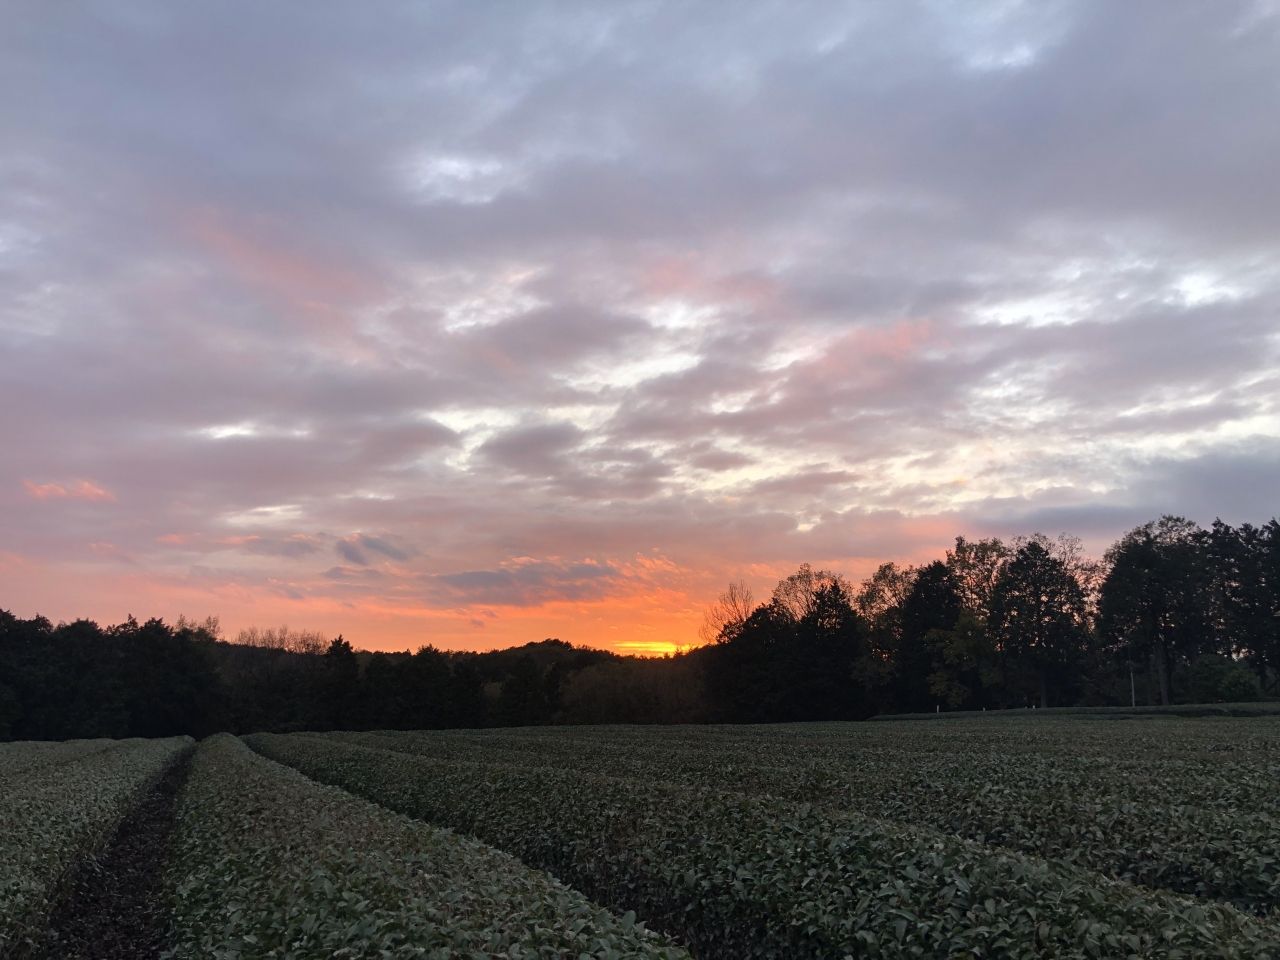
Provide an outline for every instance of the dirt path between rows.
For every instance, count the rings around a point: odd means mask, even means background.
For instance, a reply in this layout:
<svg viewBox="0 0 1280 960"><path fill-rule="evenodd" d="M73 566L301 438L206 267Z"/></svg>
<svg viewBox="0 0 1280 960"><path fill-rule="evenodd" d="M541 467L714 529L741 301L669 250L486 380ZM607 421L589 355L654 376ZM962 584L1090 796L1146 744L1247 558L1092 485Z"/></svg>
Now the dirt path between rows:
<svg viewBox="0 0 1280 960"><path fill-rule="evenodd" d="M35 956L43 960L156 960L167 945L167 916L164 903L163 876L168 839L173 826L178 791L187 777L191 756L190 751L170 767L127 816L106 848L95 858L85 861L76 871L64 896L49 919L47 944Z"/></svg>

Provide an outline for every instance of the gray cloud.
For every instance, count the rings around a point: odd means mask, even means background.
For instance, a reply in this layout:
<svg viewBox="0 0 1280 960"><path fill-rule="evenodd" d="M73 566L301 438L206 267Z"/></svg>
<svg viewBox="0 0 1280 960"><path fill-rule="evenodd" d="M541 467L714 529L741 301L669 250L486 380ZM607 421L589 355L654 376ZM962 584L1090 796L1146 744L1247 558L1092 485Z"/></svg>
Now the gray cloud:
<svg viewBox="0 0 1280 960"><path fill-rule="evenodd" d="M432 577L428 584L443 601L468 606L479 604L496 604L508 606L530 606L552 601L571 600L578 601L604 597L620 577L620 572L612 566L603 564L542 561L516 563L503 568L442 574Z"/></svg>
<svg viewBox="0 0 1280 960"><path fill-rule="evenodd" d="M560 422L527 426L506 431L484 442L479 448L478 452L483 461L525 477L540 478L554 477L566 469L566 457L584 438L585 432L571 423Z"/></svg>
<svg viewBox="0 0 1280 960"><path fill-rule="evenodd" d="M357 566L368 566L368 560L364 552L356 542L345 540L340 540L335 543L335 549L339 556L346 561Z"/></svg>
<svg viewBox="0 0 1280 960"><path fill-rule="evenodd" d="M390 542L385 538L366 535L358 535L359 544L369 550L396 561L405 561L409 559L411 554Z"/></svg>

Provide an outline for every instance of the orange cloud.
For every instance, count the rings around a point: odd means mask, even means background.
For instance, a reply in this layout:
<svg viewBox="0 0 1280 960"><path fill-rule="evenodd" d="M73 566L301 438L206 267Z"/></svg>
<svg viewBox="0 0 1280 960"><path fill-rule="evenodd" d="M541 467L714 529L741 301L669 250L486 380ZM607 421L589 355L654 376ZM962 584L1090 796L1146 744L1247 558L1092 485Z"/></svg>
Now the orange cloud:
<svg viewBox="0 0 1280 960"><path fill-rule="evenodd" d="M674 558L653 550L622 559L588 554L572 564L554 557L514 556L491 569L499 574L544 574L522 604L503 604L489 591L439 594L431 589L431 580L409 569L384 569L337 581L291 560L268 576L215 568L148 569L99 540L90 549L97 558L125 562L95 564L78 574L76 595L70 597L55 569L29 566L21 556L0 554L0 565L13 598L21 598L23 617L40 612L56 620L88 616L107 624L131 614L165 617L218 615L230 639L242 628L284 624L333 636L341 633L357 647L374 650L412 650L427 643L450 650L482 650L513 646L548 637L629 654L663 655L696 645L704 609L731 579L745 578L759 603L767 600L776 582L794 571L800 557L858 580L869 575L883 558L918 563L938 556L965 525L955 515L904 516L889 511L834 517L792 545L797 558L727 564L713 556ZM612 573L596 590L560 590L553 576L563 569L580 576L605 565ZM254 549L253 534L194 540ZM169 532L154 539L177 546L193 535Z"/></svg>
<svg viewBox="0 0 1280 960"><path fill-rule="evenodd" d="M29 496L37 500L74 499L96 502L115 502L116 498L114 494L94 482L83 479L67 484L53 482L37 483L29 479L24 481L24 486Z"/></svg>

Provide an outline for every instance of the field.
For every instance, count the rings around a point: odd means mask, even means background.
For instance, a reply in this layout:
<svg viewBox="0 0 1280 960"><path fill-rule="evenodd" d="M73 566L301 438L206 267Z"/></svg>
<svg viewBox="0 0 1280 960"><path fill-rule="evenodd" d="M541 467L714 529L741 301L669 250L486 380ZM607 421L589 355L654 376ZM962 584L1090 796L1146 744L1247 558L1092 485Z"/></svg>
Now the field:
<svg viewBox="0 0 1280 960"><path fill-rule="evenodd" d="M1139 716L1086 714L748 727L602 727L423 732L219 735L197 745L188 740L0 744L0 957L161 956L180 958L843 958L847 957L1280 958L1280 718Z"/></svg>

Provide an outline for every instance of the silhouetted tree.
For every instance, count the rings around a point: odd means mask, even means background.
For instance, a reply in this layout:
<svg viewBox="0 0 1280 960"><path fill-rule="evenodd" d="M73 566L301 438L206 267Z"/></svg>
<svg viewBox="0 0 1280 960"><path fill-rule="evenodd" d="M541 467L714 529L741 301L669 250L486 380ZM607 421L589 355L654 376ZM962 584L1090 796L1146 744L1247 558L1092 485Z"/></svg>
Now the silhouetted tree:
<svg viewBox="0 0 1280 960"><path fill-rule="evenodd" d="M733 638L754 610L753 591L741 580L730 583L727 588L705 612L703 623L699 630L699 635L704 643L724 642Z"/></svg>
<svg viewBox="0 0 1280 960"><path fill-rule="evenodd" d="M992 597L1001 571L1013 553L1010 547L997 538L970 541L958 535L953 549L947 552L946 563L955 578L964 606L978 622L985 625L990 619Z"/></svg>
<svg viewBox="0 0 1280 960"><path fill-rule="evenodd" d="M63 739L79 737L169 736L178 733L206 734L214 729L225 706L221 679L209 654L207 638L187 628L178 633L157 619L140 624L133 618L104 631L92 621L82 620L54 627L42 616L25 622L0 611L0 676L7 691L3 705L8 737L36 739Z"/></svg>
<svg viewBox="0 0 1280 960"><path fill-rule="evenodd" d="M722 643L708 662L708 687L725 719L750 721L824 719L858 716L867 713L868 698L862 669L868 650L865 626L852 606L847 582L835 575L805 566L779 583L769 604L757 608L734 635Z"/></svg>
<svg viewBox="0 0 1280 960"><path fill-rule="evenodd" d="M1212 652L1209 583L1204 557L1204 533L1194 524L1180 517L1167 516L1132 530L1107 552L1109 571L1102 586L1099 610L1099 629L1104 640L1118 655L1147 664L1160 704L1172 703L1173 676L1179 664L1186 664L1203 652Z"/></svg>
<svg viewBox="0 0 1280 960"><path fill-rule="evenodd" d="M1254 670L1260 683L1265 683L1275 674L1278 639L1280 635L1280 543L1277 539L1280 527L1275 520L1261 528L1246 523L1236 529L1218 519L1202 538L1208 595L1208 617L1213 634L1212 651L1221 656L1243 658Z"/></svg>
<svg viewBox="0 0 1280 960"><path fill-rule="evenodd" d="M1022 545L1001 569L991 596L989 626L998 641L1008 669L1007 680L1014 693L1035 693L1042 708L1067 694L1073 668L1078 671L1085 649L1085 600L1083 590L1062 559L1052 555L1042 542L1033 540Z"/></svg>
<svg viewBox="0 0 1280 960"><path fill-rule="evenodd" d="M127 621L104 629L88 619L55 625L39 615L26 621L0 609L0 738L56 739L344 728L423 728L573 722L769 721L852 718L875 712L1058 703L1128 703L1132 676L1148 701L1252 699L1280 685L1280 521L1235 527L1218 520L1206 531L1179 517L1165 517L1129 531L1106 554L1105 578L1072 537L969 541L959 536L945 559L918 569L883 563L854 596L843 576L806 565L778 583L768 602L751 610L749 590L734 583L707 615L708 646L665 660L645 660L550 640L485 653L447 652L428 645L411 654L358 652L343 638L286 628L244 630L233 644L221 641L217 620Z"/></svg>
<svg viewBox="0 0 1280 960"><path fill-rule="evenodd" d="M709 652L708 669L708 688L715 704L715 719L737 722L765 722L781 713L783 706L778 700L780 689L779 663L783 658L783 652L792 636L795 622L770 603L756 609L733 638Z"/></svg>
<svg viewBox="0 0 1280 960"><path fill-rule="evenodd" d="M954 628L963 611L958 582L948 566L941 561L934 561L917 571L910 590L902 603L900 617L900 634L897 647L893 652L894 666L894 701L899 710L912 711L928 710L936 703L929 686L929 678L943 661L942 649L945 645L945 634Z"/></svg>
<svg viewBox="0 0 1280 960"><path fill-rule="evenodd" d="M527 654L516 661L514 669L502 685L497 710L500 722L507 725L532 725L550 722L552 707L547 696L547 685L544 676L533 657Z"/></svg>
<svg viewBox="0 0 1280 960"><path fill-rule="evenodd" d="M865 625L853 608L847 582L834 578L818 588L806 613L795 625L795 640L789 650L790 669L784 674L788 715L796 719L848 719L869 715L867 691L863 668L867 650Z"/></svg>
<svg viewBox="0 0 1280 960"><path fill-rule="evenodd" d="M866 624L870 646L888 664L901 644L901 621L902 607L911 588L918 570L912 567L902 567L890 562L881 564L870 578L863 581L854 599L854 606Z"/></svg>
<svg viewBox="0 0 1280 960"><path fill-rule="evenodd" d="M457 726L475 728L485 726L488 720L484 692L484 683L480 672L472 660L464 659L455 663L452 676L455 711L454 718Z"/></svg>
<svg viewBox="0 0 1280 960"><path fill-rule="evenodd" d="M820 592L832 587L838 587L846 599L853 594L848 583L841 575L825 570L815 570L807 563L803 563L796 572L780 581L773 591L770 603L779 613L795 622L803 620L818 605Z"/></svg>
<svg viewBox="0 0 1280 960"><path fill-rule="evenodd" d="M406 719L409 728L430 729L443 728L453 724L452 674L448 654L431 645L424 645L417 650L412 657L402 662L400 668L409 709Z"/></svg>
<svg viewBox="0 0 1280 960"><path fill-rule="evenodd" d="M1001 670L1000 656L991 633L970 611L963 611L951 631L935 631L934 636L940 656L935 659L933 672L929 675L929 690L938 702L950 709L978 709L996 705L1003 692L1003 674Z"/></svg>
<svg viewBox="0 0 1280 960"><path fill-rule="evenodd" d="M323 671L320 684L321 700L316 712L323 717L326 726L335 729L350 729L356 726L359 718L360 692L360 668L353 646L339 634L330 644L323 655Z"/></svg>

